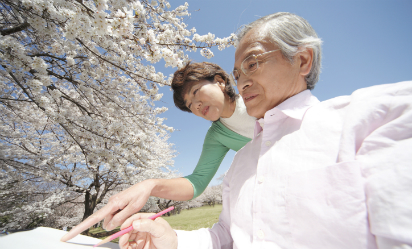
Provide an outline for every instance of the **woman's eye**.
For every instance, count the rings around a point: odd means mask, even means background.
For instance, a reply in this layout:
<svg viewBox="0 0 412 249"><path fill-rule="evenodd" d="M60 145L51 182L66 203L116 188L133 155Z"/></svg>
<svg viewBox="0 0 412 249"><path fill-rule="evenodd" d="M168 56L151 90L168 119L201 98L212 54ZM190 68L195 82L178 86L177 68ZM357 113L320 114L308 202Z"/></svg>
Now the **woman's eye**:
<svg viewBox="0 0 412 249"><path fill-rule="evenodd" d="M198 90L197 88L193 93L193 95L197 95L196 94Z"/></svg>

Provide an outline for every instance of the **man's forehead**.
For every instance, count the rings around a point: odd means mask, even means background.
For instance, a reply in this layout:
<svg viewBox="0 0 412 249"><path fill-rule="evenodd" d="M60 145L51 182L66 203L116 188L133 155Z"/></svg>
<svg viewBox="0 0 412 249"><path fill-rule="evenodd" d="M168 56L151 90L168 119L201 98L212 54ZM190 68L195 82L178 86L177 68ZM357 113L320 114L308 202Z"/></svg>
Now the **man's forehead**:
<svg viewBox="0 0 412 249"><path fill-rule="evenodd" d="M246 34L241 40L238 45L235 52L235 61L244 59L250 53L263 47L263 43L267 42L266 36L263 31L262 27L257 27L252 29L248 32Z"/></svg>
<svg viewBox="0 0 412 249"><path fill-rule="evenodd" d="M236 50L235 57L236 58L244 57L249 53L252 51L256 51L257 50L262 49L263 46L261 42L260 41L256 41L251 43L246 43L245 46L244 46L238 50Z"/></svg>

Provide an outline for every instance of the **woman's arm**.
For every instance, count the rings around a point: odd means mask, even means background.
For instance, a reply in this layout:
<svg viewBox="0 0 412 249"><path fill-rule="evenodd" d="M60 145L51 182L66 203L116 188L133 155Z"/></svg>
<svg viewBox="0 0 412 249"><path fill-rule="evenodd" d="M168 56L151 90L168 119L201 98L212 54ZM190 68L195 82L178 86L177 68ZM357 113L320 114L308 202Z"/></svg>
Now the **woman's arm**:
<svg viewBox="0 0 412 249"><path fill-rule="evenodd" d="M152 181L153 187L151 191L151 196L154 196L167 199L179 201L185 201L189 200L193 198L193 187L189 180L185 178L176 178L172 179L151 179L147 181Z"/></svg>
<svg viewBox="0 0 412 249"><path fill-rule="evenodd" d="M194 192L193 198L195 198L202 194L216 173L221 163L229 150L230 149L237 151L243 147L247 143L251 140L229 129L220 122L219 121L213 123L208 132L205 138L201 155L197 165L195 169L191 175L184 177L192 183Z"/></svg>

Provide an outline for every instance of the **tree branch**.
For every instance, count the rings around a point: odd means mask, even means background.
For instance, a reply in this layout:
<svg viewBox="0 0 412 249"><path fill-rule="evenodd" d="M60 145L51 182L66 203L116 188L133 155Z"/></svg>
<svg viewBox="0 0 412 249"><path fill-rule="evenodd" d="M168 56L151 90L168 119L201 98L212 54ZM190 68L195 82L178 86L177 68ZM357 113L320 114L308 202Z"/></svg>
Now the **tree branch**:
<svg viewBox="0 0 412 249"><path fill-rule="evenodd" d="M0 30L1 35L4 36L12 34L18 32L22 31L29 27L31 25L28 23L23 23L21 24L20 24L14 27L6 29Z"/></svg>
<svg viewBox="0 0 412 249"><path fill-rule="evenodd" d="M30 100L23 100L17 99L3 98L0 97L1 100L18 101L27 102L34 102Z"/></svg>
<svg viewBox="0 0 412 249"><path fill-rule="evenodd" d="M84 47L93 54L102 60L122 70L127 73L131 74L146 80L149 81L155 82L159 84L166 85L168 85L161 82L155 81L151 79L149 79L126 69L108 60L97 54L88 47L78 38L75 39Z"/></svg>

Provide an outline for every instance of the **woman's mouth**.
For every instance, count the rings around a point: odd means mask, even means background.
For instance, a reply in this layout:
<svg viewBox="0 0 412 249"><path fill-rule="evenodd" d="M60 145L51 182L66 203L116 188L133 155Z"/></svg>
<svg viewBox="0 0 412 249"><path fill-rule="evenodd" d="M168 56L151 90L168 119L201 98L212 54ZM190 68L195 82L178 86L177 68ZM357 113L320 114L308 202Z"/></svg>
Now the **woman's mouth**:
<svg viewBox="0 0 412 249"><path fill-rule="evenodd" d="M206 115L207 114L209 110L209 106L205 107L202 111L202 113L205 117Z"/></svg>

